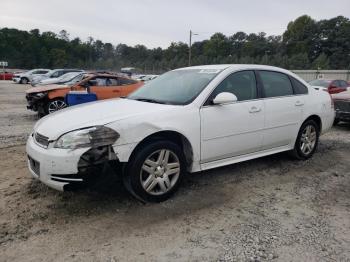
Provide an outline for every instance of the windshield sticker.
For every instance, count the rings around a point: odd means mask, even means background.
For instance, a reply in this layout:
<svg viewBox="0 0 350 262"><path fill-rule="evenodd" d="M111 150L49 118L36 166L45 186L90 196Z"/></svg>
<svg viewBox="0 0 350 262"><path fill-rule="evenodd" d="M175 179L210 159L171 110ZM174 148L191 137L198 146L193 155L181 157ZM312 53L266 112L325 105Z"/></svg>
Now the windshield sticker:
<svg viewBox="0 0 350 262"><path fill-rule="evenodd" d="M220 72L222 70L214 69L203 69L199 71L199 73L206 74L216 74Z"/></svg>

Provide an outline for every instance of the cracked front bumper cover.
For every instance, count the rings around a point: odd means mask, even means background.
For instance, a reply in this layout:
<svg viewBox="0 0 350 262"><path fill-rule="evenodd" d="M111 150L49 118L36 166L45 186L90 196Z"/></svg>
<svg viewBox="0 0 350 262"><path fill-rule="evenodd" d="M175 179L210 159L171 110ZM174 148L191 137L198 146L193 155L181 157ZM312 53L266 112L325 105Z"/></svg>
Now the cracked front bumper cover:
<svg viewBox="0 0 350 262"><path fill-rule="evenodd" d="M105 179L111 172L114 175L120 173L122 169L122 165L115 156L113 150L110 146L97 149L93 149L85 148L73 150L68 150L53 148L44 148L39 145L38 146L31 135L27 143L28 164L29 170L33 177L39 180L50 187L60 191L68 191L96 184L100 180Z"/></svg>

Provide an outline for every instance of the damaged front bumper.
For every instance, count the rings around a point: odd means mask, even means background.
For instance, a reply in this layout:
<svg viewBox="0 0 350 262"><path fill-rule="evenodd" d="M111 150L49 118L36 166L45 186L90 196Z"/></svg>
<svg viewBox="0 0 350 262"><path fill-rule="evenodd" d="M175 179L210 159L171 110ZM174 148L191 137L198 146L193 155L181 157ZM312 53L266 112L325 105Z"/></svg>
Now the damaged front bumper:
<svg viewBox="0 0 350 262"><path fill-rule="evenodd" d="M26 94L27 105L27 109L35 111L38 111L40 107L42 107L44 103L44 100L47 99L47 95L44 93L33 93L35 94L30 93L28 94Z"/></svg>
<svg viewBox="0 0 350 262"><path fill-rule="evenodd" d="M45 148L37 144L32 136L30 136L27 142L26 148L28 157L28 164L29 170L32 176L52 188L61 191L68 191L93 184L100 178L105 175L106 166L112 166L115 173L121 170L121 165L114 152L112 147L108 146L97 148L83 148L70 150L51 147Z"/></svg>

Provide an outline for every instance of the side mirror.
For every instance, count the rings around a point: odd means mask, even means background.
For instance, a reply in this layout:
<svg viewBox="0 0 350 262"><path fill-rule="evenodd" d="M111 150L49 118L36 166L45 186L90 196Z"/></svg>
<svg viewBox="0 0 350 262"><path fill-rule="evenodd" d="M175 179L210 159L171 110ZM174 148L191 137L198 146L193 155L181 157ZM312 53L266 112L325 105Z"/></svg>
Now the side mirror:
<svg viewBox="0 0 350 262"><path fill-rule="evenodd" d="M213 100L213 104L216 105L220 105L224 104L233 103L239 100L237 98L233 93L225 92L221 92L223 93L219 93Z"/></svg>

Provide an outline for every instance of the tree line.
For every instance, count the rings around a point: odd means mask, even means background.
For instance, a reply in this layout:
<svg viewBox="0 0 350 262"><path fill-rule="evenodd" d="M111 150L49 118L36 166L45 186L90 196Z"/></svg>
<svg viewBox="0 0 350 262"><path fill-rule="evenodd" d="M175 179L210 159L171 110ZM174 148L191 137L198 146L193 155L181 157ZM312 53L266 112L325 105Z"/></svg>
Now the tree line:
<svg viewBox="0 0 350 262"><path fill-rule="evenodd" d="M237 32L229 36L219 33L213 34L210 39L193 43L192 48L192 65L207 64L235 63L248 64L264 64L277 66L289 69L350 69L350 19L343 16L317 21L306 15L304 15L290 22L282 35L276 35L267 36L264 32L248 34L244 32ZM60 68L65 67L104 70L120 70L120 68L128 66L138 68L142 71L150 73L159 73L175 68L187 66L189 47L187 43L173 41L167 49L157 48L150 49L143 45L129 46L125 44L119 44L115 46L89 37L85 42L78 38L70 39L69 35L64 29L57 34L49 31L40 33L39 28L28 31L6 28L0 28L0 60L8 61L11 68Z"/></svg>

